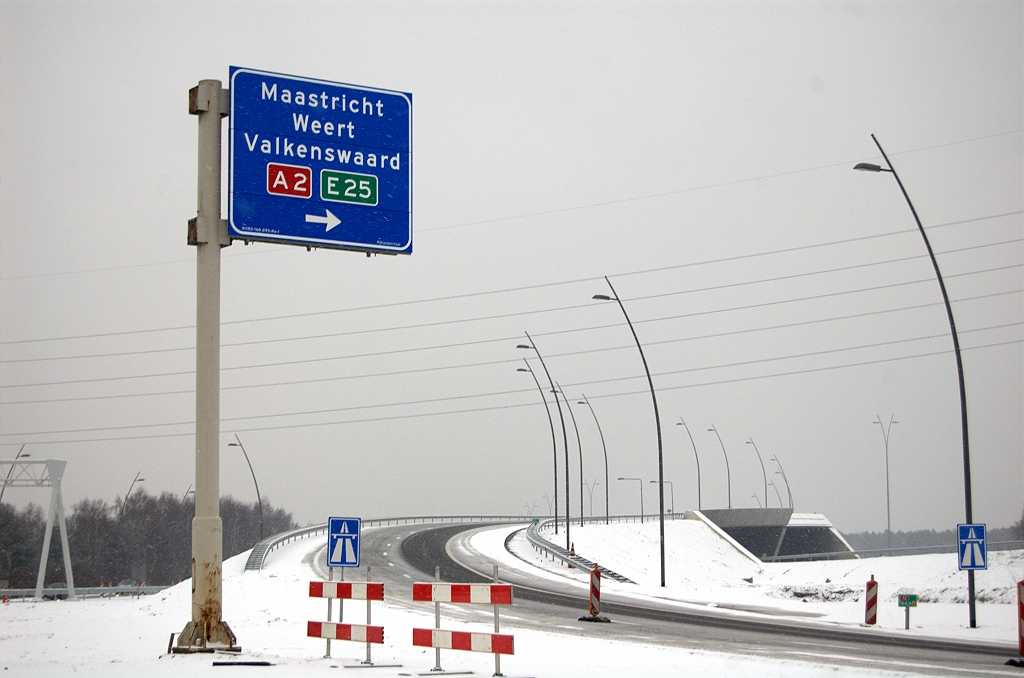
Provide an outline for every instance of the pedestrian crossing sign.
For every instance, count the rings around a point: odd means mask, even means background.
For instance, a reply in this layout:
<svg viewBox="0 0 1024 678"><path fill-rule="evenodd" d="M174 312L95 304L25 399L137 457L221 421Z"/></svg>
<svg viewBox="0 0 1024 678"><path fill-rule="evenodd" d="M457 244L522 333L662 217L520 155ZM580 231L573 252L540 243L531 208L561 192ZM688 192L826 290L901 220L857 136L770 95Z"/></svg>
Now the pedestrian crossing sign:
<svg viewBox="0 0 1024 678"><path fill-rule="evenodd" d="M987 570L987 551L986 524L959 524L958 529L959 557L958 566L959 570Z"/></svg>
<svg viewBox="0 0 1024 678"><path fill-rule="evenodd" d="M327 567L356 568L360 567L360 542L361 518L353 518L331 517L328 522L328 538Z"/></svg>

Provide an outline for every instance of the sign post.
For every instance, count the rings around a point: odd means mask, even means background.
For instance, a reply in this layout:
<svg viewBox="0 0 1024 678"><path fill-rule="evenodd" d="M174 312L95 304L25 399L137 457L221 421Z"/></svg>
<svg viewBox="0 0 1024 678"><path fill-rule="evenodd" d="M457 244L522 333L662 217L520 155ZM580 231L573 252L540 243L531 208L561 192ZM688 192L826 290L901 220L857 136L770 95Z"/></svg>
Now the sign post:
<svg viewBox="0 0 1024 678"><path fill-rule="evenodd" d="M898 605L905 609L905 630L910 630L910 607L917 607L918 597L916 594L898 594Z"/></svg>
<svg viewBox="0 0 1024 678"><path fill-rule="evenodd" d="M231 90L222 88L220 80L203 80L189 91L189 113L198 116L198 215L189 221L188 244L197 247L195 514L192 525L192 617L179 636L175 652L212 652L214 647L238 649L235 636L222 618L222 523L219 514L220 249L237 239L361 251L368 253L412 254L412 131L410 94L231 67ZM221 220L221 120L231 114L228 220Z"/></svg>
<svg viewBox="0 0 1024 678"><path fill-rule="evenodd" d="M219 434L220 312L220 248L229 245L225 222L220 219L221 183L221 119L228 113L229 91L222 88L220 80L204 80L189 91L189 114L198 115L198 202L197 217L189 222L188 243L197 247L196 393L195 482L195 514L192 524L192 617L178 637L177 652L214 651L211 646L238 649L235 637L222 617L222 523L219 513Z"/></svg>

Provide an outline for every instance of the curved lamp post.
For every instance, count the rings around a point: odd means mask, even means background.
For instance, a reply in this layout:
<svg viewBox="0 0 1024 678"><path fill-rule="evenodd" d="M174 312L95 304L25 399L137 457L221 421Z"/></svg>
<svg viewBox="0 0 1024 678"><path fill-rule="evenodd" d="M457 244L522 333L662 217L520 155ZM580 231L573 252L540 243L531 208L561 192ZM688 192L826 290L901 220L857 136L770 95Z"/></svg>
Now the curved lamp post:
<svg viewBox="0 0 1024 678"><path fill-rule="evenodd" d="M602 447L604 455L606 498L605 506L606 508L606 524L610 524L609 511L609 491L608 462L607 451L603 434L599 422L591 405L584 393L580 396L584 399L577 404L586 404L590 410L597 426L602 443Z"/></svg>
<svg viewBox="0 0 1024 678"><path fill-rule="evenodd" d="M558 532L558 496L557 463L557 446L551 413L547 406L546 400L543 389L540 384L528 361L524 358L527 368L517 368L517 371L530 373L534 380L541 395L544 406L549 422L552 438L554 465L554 511L555 529L556 535ZM549 512L551 507L549 499ZM545 492L544 497L548 499Z"/></svg>
<svg viewBox="0 0 1024 678"><path fill-rule="evenodd" d="M130 494L134 486L138 482L144 482L146 479L138 477L142 474L140 470L136 475L131 484L127 493L126 494L120 510L118 514L118 521L120 521L124 511Z"/></svg>
<svg viewBox="0 0 1024 678"><path fill-rule="evenodd" d="M747 444L751 444L755 450L761 466L764 480L764 497L765 495L764 507L767 508L768 504L767 485L768 483L765 470L762 459L760 455L752 438L748 438Z"/></svg>
<svg viewBox="0 0 1024 678"><path fill-rule="evenodd" d="M684 426L691 441L691 445L694 451L697 469L697 479L698 501L698 510L702 510L701 499L701 487L700 472L699 459L693 439L689 429L682 417L680 417L680 422L676 424Z"/></svg>
<svg viewBox="0 0 1024 678"><path fill-rule="evenodd" d="M786 485L788 500L789 508L792 509L793 507L793 503L792 496L789 484L788 479L785 474L782 466L776 455L770 458L770 461L774 461L777 465L779 469L778 473L781 475Z"/></svg>
<svg viewBox="0 0 1024 678"><path fill-rule="evenodd" d="M29 454L23 454L23 451L26 445L24 443L19 450L14 460L15 461L21 458L28 458L32 456ZM9 469L6 478L8 482L13 471L14 465L13 462ZM3 494L6 487L6 482L0 489L0 501L2 501Z"/></svg>
<svg viewBox="0 0 1024 678"><path fill-rule="evenodd" d="M965 517L967 525L973 523L971 476L970 471L968 417L967 411L965 383L961 352L952 309L939 267L929 240L918 215L903 184L876 137L872 134L871 136L887 164L887 169L871 163L860 163L855 166L855 170L875 172L888 172L893 175L908 205L923 239L939 284L946 310L952 338L958 376L961 416L964 485L965 501ZM973 570L968 570L969 621L971 628L976 628L975 583Z"/></svg>
<svg viewBox="0 0 1024 678"><path fill-rule="evenodd" d="M622 481L637 481L639 485L640 491L641 523L645 522L644 521L644 516L643 493L643 482L641 478L629 477L618 477L617 480Z"/></svg>
<svg viewBox="0 0 1024 678"><path fill-rule="evenodd" d="M641 357L649 385L652 399L657 433L658 452L659 530L661 580L660 585L664 588L666 584L665 567L665 543L664 496L663 447L659 413L654 385L643 350L636 333L623 304L607 276L604 277L612 292L612 296L598 294L592 297L596 300L613 300L617 302L628 324Z"/></svg>
<svg viewBox="0 0 1024 678"><path fill-rule="evenodd" d="M557 396L555 384L552 379L540 352L536 347L535 343L527 332L524 332L530 344L520 344L515 348L522 349L533 350L536 354L544 370L549 382L558 409L563 435L563 448L565 452L565 466L566 472L565 487L566 499L565 497L566 509L566 549L570 550L571 546L570 535L570 527L569 516L570 512L569 497L569 486L568 469L569 465L568 456L567 431L565 425L564 416L560 402ZM557 520L556 522L556 534L557 532Z"/></svg>
<svg viewBox="0 0 1024 678"><path fill-rule="evenodd" d="M714 432L719 441L725 459L727 471L727 485L728 491L727 495L728 499L728 508L732 509L731 502L731 476L727 454L723 442L714 425L712 424L708 431L710 432Z"/></svg>
<svg viewBox="0 0 1024 678"><path fill-rule="evenodd" d="M783 506L783 502L782 504L781 496L776 485L775 485L774 481L769 481L768 483L773 489L776 492L778 501L779 501L780 507L781 509Z"/></svg>
<svg viewBox="0 0 1024 678"><path fill-rule="evenodd" d="M890 494L889 459L889 435L892 424L900 422L894 420L893 414L887 427L882 422L879 415L876 415L876 423L880 426L884 441L885 453L886 489L887 525L887 539L888 549L892 550L891 529Z"/></svg>
<svg viewBox="0 0 1024 678"><path fill-rule="evenodd" d="M260 531L260 542L263 538L263 517L262 502L256 478L251 463L239 437L235 433L236 443L228 443L228 446L236 446L241 449L249 467L254 482L259 506L259 517L260 521L259 525Z"/></svg>
<svg viewBox="0 0 1024 678"><path fill-rule="evenodd" d="M587 488L590 500L590 507L591 509L590 514L593 519L593 492L596 487L599 483L599 480L595 479L594 484L586 483L586 488Z"/></svg>
<svg viewBox="0 0 1024 678"><path fill-rule="evenodd" d="M580 526L584 527L584 482L583 461L581 441L577 424L575 420L574 414L564 393L561 389L560 384L556 381L556 388L561 395L567 406L566 409L569 411L577 438L580 468L580 499L581 507Z"/></svg>

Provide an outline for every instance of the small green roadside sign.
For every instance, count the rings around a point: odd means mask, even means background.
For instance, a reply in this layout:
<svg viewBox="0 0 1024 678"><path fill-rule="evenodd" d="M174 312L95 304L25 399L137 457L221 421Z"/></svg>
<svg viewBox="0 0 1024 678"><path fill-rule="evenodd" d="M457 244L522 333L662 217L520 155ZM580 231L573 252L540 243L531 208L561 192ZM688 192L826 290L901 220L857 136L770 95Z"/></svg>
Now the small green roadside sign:
<svg viewBox="0 0 1024 678"><path fill-rule="evenodd" d="M908 608L917 606L918 598L917 594L898 594L898 603L899 607Z"/></svg>

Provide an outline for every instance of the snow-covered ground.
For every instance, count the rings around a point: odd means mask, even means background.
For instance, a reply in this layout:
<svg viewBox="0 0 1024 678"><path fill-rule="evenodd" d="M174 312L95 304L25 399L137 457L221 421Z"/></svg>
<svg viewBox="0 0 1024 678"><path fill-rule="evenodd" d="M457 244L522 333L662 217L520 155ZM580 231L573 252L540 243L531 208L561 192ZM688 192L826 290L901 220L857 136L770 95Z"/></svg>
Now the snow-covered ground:
<svg viewBox="0 0 1024 678"><path fill-rule="evenodd" d="M990 552L989 570L976 572L977 628L970 629L967 601L967 574L957 570L956 553L835 561L759 563L748 558L698 520L681 520L666 522L666 588L660 588L659 526L658 522L573 526L570 534L576 553L638 583L638 587L603 579L602 591L653 596L699 605L759 611L767 615L792 616L834 624L863 625L865 585L872 575L879 582L878 629L905 631L905 611L898 607L897 596L904 593L918 594L919 605L911 610L911 634L1016 643L1017 631L1016 582L1022 579L1024 551ZM509 544L516 555L552 575L589 582L588 575L537 554L523 537ZM473 543L479 550L514 566L507 553L503 557L498 531L478 535ZM546 531L544 536L554 542L554 535ZM564 534L556 543L564 546Z"/></svg>
<svg viewBox="0 0 1024 678"><path fill-rule="evenodd" d="M333 675L365 658L365 645L334 641L332 659L324 659L324 641L305 637L306 621L325 619L325 602L308 598L308 582L313 576L307 558L323 544L323 538L295 541L274 552L261 573L242 573L247 553L224 562L224 614L244 649L243 656L165 654L170 634L181 630L190 613L189 581L150 597L75 601L13 602L0 606L0 662L4 676L180 676L184 675L281 676ZM1016 635L1012 587L1024 561L1022 552L993 554L991 570L978 575L978 586L989 601L978 606L979 630L966 629L966 605L954 603L966 587L951 555L758 566L700 529L694 520L668 524L668 588L658 587L657 524L592 526L572 530L577 552L639 582L639 587L605 581L606 589L672 598L702 605L763 607L829 623L857 624L863 617L862 602L855 600L871 572L881 583L880 626L902 630L902 612L896 607L895 594L905 588L928 600L912 612L913 633L1013 641ZM501 630L515 635L515 655L502 658L502 671L509 676L574 676L601 677L701 675L810 677L836 674L836 666L590 639L585 631L564 635L517 629L510 619ZM430 604L420 612L386 603L374 603L373 623L385 626L385 645L373 647L374 668L363 670L369 677L427 674L435 661L433 650L411 647L411 628L434 626ZM473 548L499 559L502 568L516 567L549 577L579 576L521 548L528 563L506 552L502 544L512 527L484 531L472 539ZM444 669L490 675L494 668L492 655L443 650ZM894 663L892 672L845 666L843 676L915 675L915 669ZM214 661L269 661L273 667L238 666L214 667ZM362 603L346 608L346 622L363 621ZM442 627L487 632L489 627L448 621ZM409 591L388 591L388 597L409 596Z"/></svg>

